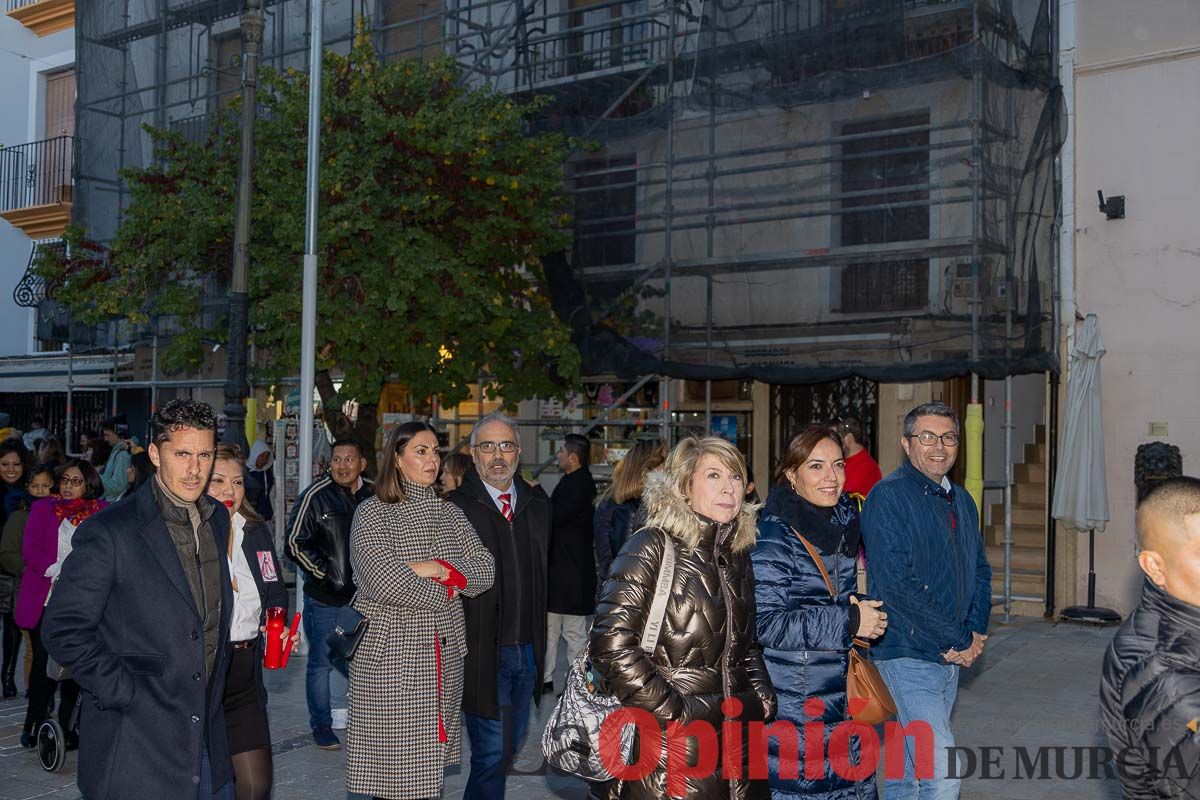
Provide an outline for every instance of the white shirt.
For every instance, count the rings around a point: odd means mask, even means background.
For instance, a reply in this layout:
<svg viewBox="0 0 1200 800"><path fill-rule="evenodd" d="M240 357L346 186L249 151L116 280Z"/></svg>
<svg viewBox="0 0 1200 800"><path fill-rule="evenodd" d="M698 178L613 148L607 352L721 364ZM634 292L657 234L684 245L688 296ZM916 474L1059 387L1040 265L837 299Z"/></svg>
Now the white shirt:
<svg viewBox="0 0 1200 800"><path fill-rule="evenodd" d="M72 550L72 543L73 535L77 527L69 518L64 518L60 523L57 533L57 552L56 561L45 570L44 576L51 578L52 584L51 590L47 595L44 605L48 605L54 584L57 580L64 562Z"/></svg>
<svg viewBox="0 0 1200 800"><path fill-rule="evenodd" d="M503 503L498 496L505 493L509 494L509 504L515 516L516 496L516 486L514 480L508 489L504 490L497 489L487 482L483 482L485 487L492 499L498 510L503 514Z"/></svg>
<svg viewBox="0 0 1200 800"><path fill-rule="evenodd" d="M948 493L952 490L952 486L951 482L948 477L944 475L941 481L941 487Z"/></svg>
<svg viewBox="0 0 1200 800"><path fill-rule="evenodd" d="M231 520L231 532L233 539L232 556L228 558L231 575L237 588L234 592L234 604L230 632L230 640L236 642L257 638L260 634L260 618L262 610L262 604L257 585L243 549L245 518L239 513L235 512Z"/></svg>

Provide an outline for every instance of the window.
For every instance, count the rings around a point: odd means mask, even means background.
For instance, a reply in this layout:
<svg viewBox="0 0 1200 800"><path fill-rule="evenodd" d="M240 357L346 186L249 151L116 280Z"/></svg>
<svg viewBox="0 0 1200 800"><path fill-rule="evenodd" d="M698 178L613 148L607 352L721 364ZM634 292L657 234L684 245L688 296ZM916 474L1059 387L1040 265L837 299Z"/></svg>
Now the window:
<svg viewBox="0 0 1200 800"><path fill-rule="evenodd" d="M634 156L621 156L607 159L591 159L578 162L573 169L575 217L574 261L575 267L583 267L634 263L636 259L636 190L637 168Z"/></svg>
<svg viewBox="0 0 1200 800"><path fill-rule="evenodd" d="M240 29L235 29L222 33L214 33L211 38L211 50L213 65L214 84L212 88L216 95L216 102L219 109L228 106L240 91L242 80L242 66L241 62L242 48Z"/></svg>
<svg viewBox="0 0 1200 800"><path fill-rule="evenodd" d="M905 129L928 127L928 112L860 123L848 123L841 128L844 136L864 135L841 144L841 192L854 195L841 200L841 242L843 246L927 240L930 236L929 201L929 130L904 131ZM906 259L852 264L842 268L840 310L845 313L912 310L928 304L928 259Z"/></svg>

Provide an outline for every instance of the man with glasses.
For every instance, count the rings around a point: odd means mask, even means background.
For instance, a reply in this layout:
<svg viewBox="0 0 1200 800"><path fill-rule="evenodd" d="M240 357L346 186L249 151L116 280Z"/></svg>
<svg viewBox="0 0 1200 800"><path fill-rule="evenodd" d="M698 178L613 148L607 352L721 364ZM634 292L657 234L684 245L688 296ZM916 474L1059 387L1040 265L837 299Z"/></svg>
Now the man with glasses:
<svg viewBox="0 0 1200 800"><path fill-rule="evenodd" d="M869 595L883 601L890 620L888 632L872 649L872 656L895 701L901 725L928 725L933 735L933 752L918 752L923 736L905 736L904 778L888 779L885 785L885 800L952 800L959 797L960 781L949 776L947 748L955 746L949 723L957 692L960 668L971 667L983 652L991 606L991 572L983 546L976 507L968 492L948 479L962 442L956 412L941 402L918 405L907 414L900 443L907 457L900 467L875 485L863 509L862 532L868 558Z"/></svg>
<svg viewBox="0 0 1200 800"><path fill-rule="evenodd" d="M504 797L506 773L528 727L531 701L540 685L547 633L547 570L551 517L550 503L544 492L517 476L521 450L516 422L499 412L477 421L469 437L475 469L465 473L462 484L446 498L461 508L496 562L496 577L492 588L475 598L463 597L468 653L465 662L463 713L471 748L470 774L464 795L465 800Z"/></svg>

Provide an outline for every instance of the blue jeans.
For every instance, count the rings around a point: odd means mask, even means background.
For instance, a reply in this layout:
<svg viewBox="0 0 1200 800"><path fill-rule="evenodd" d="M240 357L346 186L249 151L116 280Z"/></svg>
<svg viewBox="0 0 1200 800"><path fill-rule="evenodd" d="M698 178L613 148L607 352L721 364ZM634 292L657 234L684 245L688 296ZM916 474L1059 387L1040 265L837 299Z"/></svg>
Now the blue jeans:
<svg viewBox="0 0 1200 800"><path fill-rule="evenodd" d="M533 693L541 677L535 664L532 644L502 646L499 653L498 676L498 703L500 707L500 720L464 713L464 718L470 743L471 754L469 778L463 796L463 800L499 800L504 797L506 775L528 727Z"/></svg>
<svg viewBox="0 0 1200 800"><path fill-rule="evenodd" d="M330 676L334 667L326 640L335 627L338 607L324 604L306 595L304 599L304 613L302 624L309 649L306 670L306 697L310 718L310 728L314 730L320 727L332 727L330 691ZM337 669L343 676L347 673L343 665Z"/></svg>
<svg viewBox="0 0 1200 800"><path fill-rule="evenodd" d="M917 757L916 738L904 737L904 779L885 781L885 800L958 800L961 780L949 777L948 750L956 744L950 726L950 717L956 698L960 670L958 666L935 663L911 658L898 658L874 662L896 702L898 720L905 728L916 720L928 724L933 734L933 779L920 779L915 776Z"/></svg>

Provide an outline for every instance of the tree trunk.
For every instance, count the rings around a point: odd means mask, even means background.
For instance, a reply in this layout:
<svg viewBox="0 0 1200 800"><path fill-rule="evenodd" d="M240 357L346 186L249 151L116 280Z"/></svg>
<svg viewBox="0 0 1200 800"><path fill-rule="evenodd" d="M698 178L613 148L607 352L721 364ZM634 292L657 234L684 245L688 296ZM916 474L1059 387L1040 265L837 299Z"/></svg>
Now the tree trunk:
<svg viewBox="0 0 1200 800"><path fill-rule="evenodd" d="M315 376L315 385L322 403L324 419L333 435L335 441L343 439L351 439L358 442L362 448L367 460L367 476L374 479L377 469L375 434L378 426L377 417L377 403L360 403L356 422L349 419L343 412L329 370L319 370Z"/></svg>

